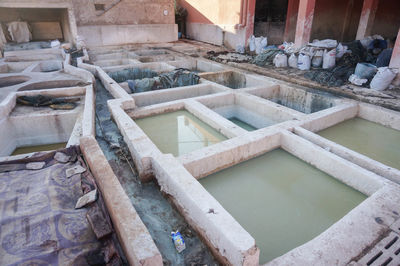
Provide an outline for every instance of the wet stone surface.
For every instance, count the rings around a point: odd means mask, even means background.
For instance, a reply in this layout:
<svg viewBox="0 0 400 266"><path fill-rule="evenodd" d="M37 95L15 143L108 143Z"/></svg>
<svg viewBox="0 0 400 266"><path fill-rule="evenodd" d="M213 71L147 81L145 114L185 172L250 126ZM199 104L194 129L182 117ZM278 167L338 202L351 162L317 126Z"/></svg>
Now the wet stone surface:
<svg viewBox="0 0 400 266"><path fill-rule="evenodd" d="M160 251L164 261L164 265L217 265L217 263L206 246L201 241L192 228L190 228L183 218L162 195L158 186L155 182L141 183L135 169L128 149L120 133L116 124L111 120L106 101L113 98L105 89L97 79L96 88L96 138L102 150L130 199L137 212L149 231L157 246ZM170 236L171 231L180 230L186 244L186 248L180 255L176 250Z"/></svg>

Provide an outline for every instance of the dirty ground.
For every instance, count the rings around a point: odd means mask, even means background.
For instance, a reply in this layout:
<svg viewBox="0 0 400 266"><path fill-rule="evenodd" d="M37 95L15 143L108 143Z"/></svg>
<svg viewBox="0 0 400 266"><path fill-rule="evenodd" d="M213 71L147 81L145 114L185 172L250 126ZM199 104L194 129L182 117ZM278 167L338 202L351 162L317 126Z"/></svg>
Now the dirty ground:
<svg viewBox="0 0 400 266"><path fill-rule="evenodd" d="M106 157L140 217L148 229L164 260L164 265L217 265L217 263L206 246L201 241L195 232L188 225L183 218L170 204L163 196L158 186L154 181L147 183L140 182L130 155L129 151L117 126L110 118L110 113L107 107L107 100L112 99L112 97L98 79L96 82L96 138ZM176 250L170 236L171 231L180 230L186 243L186 250L179 254Z"/></svg>

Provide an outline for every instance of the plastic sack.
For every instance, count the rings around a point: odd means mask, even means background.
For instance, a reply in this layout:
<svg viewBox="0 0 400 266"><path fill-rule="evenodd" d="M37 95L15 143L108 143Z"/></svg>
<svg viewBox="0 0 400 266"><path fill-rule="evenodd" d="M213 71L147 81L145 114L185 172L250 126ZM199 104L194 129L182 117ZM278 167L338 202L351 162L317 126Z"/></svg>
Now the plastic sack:
<svg viewBox="0 0 400 266"><path fill-rule="evenodd" d="M300 53L298 57L298 63L297 65L299 70L309 70L311 65L311 61L309 56L304 54Z"/></svg>
<svg viewBox="0 0 400 266"><path fill-rule="evenodd" d="M267 37L262 37L261 43L261 47L262 51L260 52L263 52L266 48L268 44L268 42Z"/></svg>
<svg viewBox="0 0 400 266"><path fill-rule="evenodd" d="M350 80L348 81L355 85L361 86L362 85L368 81L368 79L363 79L358 77L357 75L353 74L351 75L350 76L348 80Z"/></svg>
<svg viewBox="0 0 400 266"><path fill-rule="evenodd" d="M378 72L377 73L372 80L370 84L370 88L378 91L386 89L391 83L396 76L397 74L398 73L394 71L387 67L380 67L382 68L378 68Z"/></svg>
<svg viewBox="0 0 400 266"><path fill-rule="evenodd" d="M323 60L323 51L321 50L317 50L315 54L312 59L311 65L316 68L321 67Z"/></svg>
<svg viewBox="0 0 400 266"><path fill-rule="evenodd" d="M336 49L336 58L340 58L347 52L348 48L348 47L344 45L343 46L340 42Z"/></svg>
<svg viewBox="0 0 400 266"><path fill-rule="evenodd" d="M293 68L297 68L298 60L297 61L297 56L293 53L292 53L289 58L288 61L288 63L289 67Z"/></svg>
<svg viewBox="0 0 400 266"><path fill-rule="evenodd" d="M313 40L313 42L308 44L310 46L325 48L332 48L337 46L338 45L336 40L330 39L325 39L323 40Z"/></svg>
<svg viewBox="0 0 400 266"><path fill-rule="evenodd" d="M51 48L58 48L56 49L60 48L61 44L59 40L55 40L51 41Z"/></svg>
<svg viewBox="0 0 400 266"><path fill-rule="evenodd" d="M256 38L255 39L255 52L256 54L260 54L264 49L267 45L267 38L263 37L258 37Z"/></svg>
<svg viewBox="0 0 400 266"><path fill-rule="evenodd" d="M282 49L286 52L285 53L289 54L290 53L294 53L296 50L295 46L294 48L294 43L292 42L283 42L283 44L279 47L283 47L280 49Z"/></svg>
<svg viewBox="0 0 400 266"><path fill-rule="evenodd" d="M314 56L315 52L315 48L313 47L303 47L300 51L301 54L304 54L309 56L310 58L310 59Z"/></svg>
<svg viewBox="0 0 400 266"><path fill-rule="evenodd" d="M273 62L276 68L277 67L287 67L288 65L288 59L286 55L284 54L277 54L274 59Z"/></svg>
<svg viewBox="0 0 400 266"><path fill-rule="evenodd" d="M236 52L239 53L244 54L245 53L245 49L244 45L240 45L240 44L236 46Z"/></svg>
<svg viewBox="0 0 400 266"><path fill-rule="evenodd" d="M17 43L22 43L31 41L32 37L32 35L29 29L28 23L26 22L14 21L16 22L11 22L8 24L8 30L13 41Z"/></svg>
<svg viewBox="0 0 400 266"><path fill-rule="evenodd" d="M255 37L256 36L252 35L249 40L249 48L250 52L255 52L256 48L255 41Z"/></svg>
<svg viewBox="0 0 400 266"><path fill-rule="evenodd" d="M324 50L323 61L323 66L322 64L323 69L327 69L332 68L335 66L336 61L336 49L333 49L328 52L326 51L328 50Z"/></svg>

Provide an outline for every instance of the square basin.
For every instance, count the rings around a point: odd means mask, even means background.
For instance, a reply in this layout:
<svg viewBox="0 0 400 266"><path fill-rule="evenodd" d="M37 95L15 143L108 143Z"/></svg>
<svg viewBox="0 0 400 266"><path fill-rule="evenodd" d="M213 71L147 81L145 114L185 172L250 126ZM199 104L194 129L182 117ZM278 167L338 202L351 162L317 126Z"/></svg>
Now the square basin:
<svg viewBox="0 0 400 266"><path fill-rule="evenodd" d="M274 86L267 88L254 89L253 91L247 91L247 92L260 97L292 109L303 113L308 114L316 112L335 106L337 98L332 96L328 94L320 93L316 93L304 90L280 85L282 86Z"/></svg>
<svg viewBox="0 0 400 266"><path fill-rule="evenodd" d="M172 112L136 119L135 120L136 123L163 153L170 153L176 156L186 154L198 149L209 146L227 139L227 138L186 110L180 110Z"/></svg>
<svg viewBox="0 0 400 266"><path fill-rule="evenodd" d="M156 62L168 61L172 61L176 60L176 57L171 55L166 54L168 55L151 56L142 56L138 58L139 61L143 63Z"/></svg>
<svg viewBox="0 0 400 266"><path fill-rule="evenodd" d="M205 79L233 89L238 89L242 88L251 87L264 84L264 81L261 79L259 79L252 75L243 74L238 72L232 71L221 71L217 72L211 73L206 73L200 74L201 77Z"/></svg>
<svg viewBox="0 0 400 266"><path fill-rule="evenodd" d="M394 168L400 169L400 133L398 130L392 129L364 119L356 117L345 121L318 132L319 135L330 140L375 160Z"/></svg>
<svg viewBox="0 0 400 266"><path fill-rule="evenodd" d="M258 157L254 158L208 176L199 180L205 189L240 223L242 227L254 237L257 245L260 249L260 263L266 263L311 240L320 234L367 198L365 195L281 149L276 149Z"/></svg>
<svg viewBox="0 0 400 266"><path fill-rule="evenodd" d="M233 104L235 105L230 105L222 106L215 108L212 110L239 126L249 131L251 131L273 125L283 121L277 119L272 116L262 115L256 112L250 110L238 104Z"/></svg>

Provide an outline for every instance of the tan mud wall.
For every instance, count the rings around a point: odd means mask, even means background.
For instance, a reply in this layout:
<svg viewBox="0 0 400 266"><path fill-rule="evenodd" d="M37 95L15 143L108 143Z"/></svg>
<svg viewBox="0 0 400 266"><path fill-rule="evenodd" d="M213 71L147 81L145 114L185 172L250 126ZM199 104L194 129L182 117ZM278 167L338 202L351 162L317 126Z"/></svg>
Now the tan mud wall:
<svg viewBox="0 0 400 266"><path fill-rule="evenodd" d="M77 25L77 26L92 25L117 25L140 24L175 24L174 7L173 0L143 0L139 1L135 0L122 0L117 4L102 15L96 15L102 12L100 12L95 10L94 3L100 4L104 3L106 8L112 3L118 1L98 0L94 1L88 0L71 0L73 4ZM167 15L163 14L165 9L168 13Z"/></svg>

